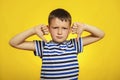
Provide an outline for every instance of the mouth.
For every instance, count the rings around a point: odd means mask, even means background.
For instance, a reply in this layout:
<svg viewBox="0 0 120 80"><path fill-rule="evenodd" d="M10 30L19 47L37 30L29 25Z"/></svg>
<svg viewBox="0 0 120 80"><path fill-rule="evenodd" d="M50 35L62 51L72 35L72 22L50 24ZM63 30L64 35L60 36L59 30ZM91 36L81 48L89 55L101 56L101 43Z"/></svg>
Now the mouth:
<svg viewBox="0 0 120 80"><path fill-rule="evenodd" d="M60 36L55 36L59 39L62 39L64 37Z"/></svg>

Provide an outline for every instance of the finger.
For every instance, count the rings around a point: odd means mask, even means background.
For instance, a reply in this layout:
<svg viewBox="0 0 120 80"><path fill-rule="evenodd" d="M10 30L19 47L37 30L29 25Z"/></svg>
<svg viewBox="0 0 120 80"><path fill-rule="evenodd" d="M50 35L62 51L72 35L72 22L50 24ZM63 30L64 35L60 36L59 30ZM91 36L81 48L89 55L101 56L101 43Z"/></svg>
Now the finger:
<svg viewBox="0 0 120 80"><path fill-rule="evenodd" d="M48 42L47 41L43 35L45 34L42 32L37 34L44 42Z"/></svg>
<svg viewBox="0 0 120 80"><path fill-rule="evenodd" d="M77 23L74 23L73 26L77 26Z"/></svg>
<svg viewBox="0 0 120 80"><path fill-rule="evenodd" d="M76 26L72 26L72 30L73 32L77 32L78 27Z"/></svg>
<svg viewBox="0 0 120 80"><path fill-rule="evenodd" d="M80 32L77 32L77 41L79 41L80 36L81 38L82 31L78 31Z"/></svg>
<svg viewBox="0 0 120 80"><path fill-rule="evenodd" d="M40 28L43 30L47 29L49 28L45 25L44 25Z"/></svg>
<svg viewBox="0 0 120 80"><path fill-rule="evenodd" d="M78 33L77 35L77 43L79 40L80 35Z"/></svg>
<svg viewBox="0 0 120 80"><path fill-rule="evenodd" d="M43 30L48 30L48 28L44 27L40 28Z"/></svg>
<svg viewBox="0 0 120 80"><path fill-rule="evenodd" d="M73 25L72 28L77 28L77 26L75 25Z"/></svg>
<svg viewBox="0 0 120 80"><path fill-rule="evenodd" d="M49 30L48 29L44 29L46 30L43 30L43 33L44 35L49 34Z"/></svg>
<svg viewBox="0 0 120 80"><path fill-rule="evenodd" d="M47 28L43 30L42 31L44 35L49 33L49 30Z"/></svg>
<svg viewBox="0 0 120 80"><path fill-rule="evenodd" d="M47 31L45 31L44 34L45 35L49 34L49 32Z"/></svg>
<svg viewBox="0 0 120 80"><path fill-rule="evenodd" d="M77 33L77 28L72 28L72 32Z"/></svg>
<svg viewBox="0 0 120 80"><path fill-rule="evenodd" d="M72 29L76 29L77 31L77 27L73 27Z"/></svg>
<svg viewBox="0 0 120 80"><path fill-rule="evenodd" d="M48 31L50 30L46 29L42 31L47 32L47 31L50 32Z"/></svg>
<svg viewBox="0 0 120 80"><path fill-rule="evenodd" d="M80 33L78 33L77 36L77 41L79 41L80 35Z"/></svg>

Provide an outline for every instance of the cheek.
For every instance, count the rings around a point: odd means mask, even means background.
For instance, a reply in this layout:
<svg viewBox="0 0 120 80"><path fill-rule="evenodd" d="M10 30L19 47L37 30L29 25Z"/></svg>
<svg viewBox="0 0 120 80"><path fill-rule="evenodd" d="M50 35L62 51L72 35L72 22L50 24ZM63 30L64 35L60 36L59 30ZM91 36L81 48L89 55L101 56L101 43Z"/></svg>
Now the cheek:
<svg viewBox="0 0 120 80"><path fill-rule="evenodd" d="M49 31L51 35L51 36L55 36L56 35L56 31L54 30L49 30Z"/></svg>
<svg viewBox="0 0 120 80"><path fill-rule="evenodd" d="M67 36L68 34L69 36L69 31L64 31L63 34Z"/></svg>
<svg viewBox="0 0 120 80"><path fill-rule="evenodd" d="M54 30L50 30L50 33L54 35L54 34L58 33Z"/></svg>

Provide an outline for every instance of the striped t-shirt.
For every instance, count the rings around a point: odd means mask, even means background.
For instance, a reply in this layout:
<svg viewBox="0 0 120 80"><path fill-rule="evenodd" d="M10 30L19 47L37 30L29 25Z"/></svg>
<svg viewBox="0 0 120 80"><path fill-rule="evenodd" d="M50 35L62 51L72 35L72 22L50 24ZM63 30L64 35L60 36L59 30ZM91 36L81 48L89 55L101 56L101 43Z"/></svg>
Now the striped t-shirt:
<svg viewBox="0 0 120 80"><path fill-rule="evenodd" d="M43 41L37 41L36 39L35 44L35 54L36 56L40 56L42 59L42 64L41 75L41 79L39 80L77 80L78 78L79 67L77 58L77 54L81 52L82 52L82 40L80 37L78 42L76 39L72 39L64 42L62 43L56 43L52 41L51 41L47 43L46 43Z"/></svg>

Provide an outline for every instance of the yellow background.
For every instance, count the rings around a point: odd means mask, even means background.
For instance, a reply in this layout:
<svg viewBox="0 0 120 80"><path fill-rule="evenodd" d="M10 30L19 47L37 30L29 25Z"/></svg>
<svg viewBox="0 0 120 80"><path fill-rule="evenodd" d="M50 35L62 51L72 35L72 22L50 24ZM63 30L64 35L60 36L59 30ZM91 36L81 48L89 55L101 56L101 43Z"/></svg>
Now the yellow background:
<svg viewBox="0 0 120 80"><path fill-rule="evenodd" d="M47 18L50 11L57 8L63 8L67 10L71 13L73 20L73 22L83 22L92 25L96 26L101 29L106 33L105 38L100 41L96 43L84 47L84 51L82 54L78 55L80 66L79 80L120 80L120 43L119 45L120 37L120 25L120 4L120 0L0 0L0 80L39 80L40 69L41 63L41 59L38 58L40 57L35 57L32 51L27 51L15 49L9 46L8 42L14 35L32 27L39 24L47 24ZM40 39L36 36L32 36L29 40L38 39ZM50 37L46 35L46 38L50 39ZM69 38L74 36L75 35L71 35Z"/></svg>

